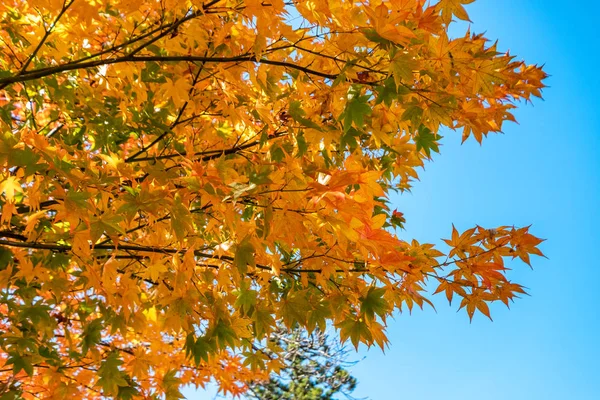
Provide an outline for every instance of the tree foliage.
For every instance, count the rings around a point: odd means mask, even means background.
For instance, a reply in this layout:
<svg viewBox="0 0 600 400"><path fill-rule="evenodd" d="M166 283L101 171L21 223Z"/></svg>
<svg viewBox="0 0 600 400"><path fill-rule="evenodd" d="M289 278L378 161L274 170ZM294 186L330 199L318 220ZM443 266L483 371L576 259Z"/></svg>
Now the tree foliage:
<svg viewBox="0 0 600 400"><path fill-rule="evenodd" d="M457 300L471 318L477 310L489 317L489 302L508 303L524 289L510 280L504 260L519 257L528 264L540 241L525 228L503 227L452 232L447 255L429 244L399 240L391 228L403 227L404 215L390 206L387 193L408 190L424 163L438 152L442 126L480 141L491 132L499 132L518 102L540 96L545 75L541 68L517 60L478 33L450 39L447 30L453 19L468 20L464 6L474 0L321 1L311 0L5 0L0 3L0 208L0 398L181 398L180 385L215 379L224 393L241 394L248 383L281 368L281 356L269 357L254 348L281 323L313 331L334 324L343 340L385 347L385 320L394 312L430 303L427 287Z"/></svg>
<svg viewBox="0 0 600 400"><path fill-rule="evenodd" d="M266 400L329 400L340 397L333 397L339 394L350 399L350 393L355 389L357 381L346 368L353 364L346 360L348 350L337 341L332 339L325 333L319 330L309 333L301 329L289 330L282 328L271 333L269 339L269 349L263 349L270 358L282 355L283 367L276 373L271 374L268 380L259 380L249 382L245 397L249 399Z"/></svg>

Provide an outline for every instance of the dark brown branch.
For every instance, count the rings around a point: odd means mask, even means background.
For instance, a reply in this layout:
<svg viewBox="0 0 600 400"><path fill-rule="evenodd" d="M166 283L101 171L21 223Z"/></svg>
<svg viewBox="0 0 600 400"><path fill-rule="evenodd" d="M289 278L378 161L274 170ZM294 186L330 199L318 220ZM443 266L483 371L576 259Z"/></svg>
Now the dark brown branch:
<svg viewBox="0 0 600 400"><path fill-rule="evenodd" d="M126 234L129 234L144 228L150 225L149 223L145 223L133 228L132 228L126 231ZM188 211L192 213L202 212L206 210L211 207L213 205L209 203L204 206L200 208L196 209L192 209ZM154 223L161 222L167 220L171 218L171 214L168 214L155 220ZM111 237L97 244L102 245L111 241Z"/></svg>
<svg viewBox="0 0 600 400"><path fill-rule="evenodd" d="M308 68L291 62L271 60L263 58L257 58L256 55L250 54L241 56L225 57L208 57L188 55L164 56L123 56L118 58L97 60L82 63L76 61L54 67L37 70L33 70L25 73L3 78L0 78L0 89L14 83L29 81L69 71L93 68L105 65L133 62L137 63L142 62L190 62L213 63L229 63L250 62L283 67L300 71L310 75L318 76L323 78L335 80L338 75L326 73Z"/></svg>
<svg viewBox="0 0 600 400"><path fill-rule="evenodd" d="M25 236L18 233L13 232L9 231L0 231L0 237L3 237L15 239L25 242L29 239Z"/></svg>
<svg viewBox="0 0 600 400"><path fill-rule="evenodd" d="M130 251L161 254L178 254L187 252L188 249L162 248L158 247L133 245L123 244L119 245L109 244L100 244L93 247L94 250ZM59 252L72 252L72 245L63 245L52 243L17 242L8 240L0 239L0 245L4 245L10 247L26 248L30 249L47 250ZM203 251L195 250L194 255L201 258L214 259L230 261L234 261L234 258L229 256L218 256L202 252ZM262 268L271 268L266 266L259 266Z"/></svg>
<svg viewBox="0 0 600 400"><path fill-rule="evenodd" d="M25 205L20 205L16 207L16 210L19 215L20 214L29 213L34 211L31 206ZM60 203L56 200L48 200L46 201L40 202L38 209L40 210Z"/></svg>
<svg viewBox="0 0 600 400"><path fill-rule="evenodd" d="M186 253L188 249L163 248L148 246L126 245L111 245L105 244L94 246L94 250L131 251L162 254L181 254ZM47 243L17 242L0 239L0 245L4 245L10 247L26 248L30 249L47 250L59 252L72 252L72 246ZM215 255L196 250L193 255L200 258L220 260L228 262L234 262L234 257L224 255L220 256ZM282 268L281 271L289 273L320 273L321 269ZM335 272L361 272L359 273L369 272L369 269L352 269L346 270L340 269ZM270 266L260 264L256 264L256 268L264 270L272 270ZM206 265L208 267L215 268L219 268L218 266ZM140 260L144 258L140 256L139 258L131 257Z"/></svg>
<svg viewBox="0 0 600 400"><path fill-rule="evenodd" d="M240 151L254 147L263 143L259 140L242 145L236 146L226 149L211 150L194 153L194 156L198 156L200 157L198 161L208 161L226 155L234 154ZM125 160L126 163L148 161L169 159L187 155L188 154L184 151L178 153L155 156L141 157L135 158L131 157ZM276 133L266 140L272 140L286 135L288 131Z"/></svg>

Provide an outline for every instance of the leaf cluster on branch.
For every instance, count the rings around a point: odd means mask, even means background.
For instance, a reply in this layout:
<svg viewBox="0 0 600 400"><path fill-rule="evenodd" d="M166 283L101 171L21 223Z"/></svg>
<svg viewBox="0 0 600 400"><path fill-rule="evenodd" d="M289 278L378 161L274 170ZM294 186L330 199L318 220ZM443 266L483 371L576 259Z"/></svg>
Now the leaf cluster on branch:
<svg viewBox="0 0 600 400"><path fill-rule="evenodd" d="M405 216L389 204L388 193L409 190L423 164L439 151L440 129L458 130L480 142L490 133L499 132L518 102L540 97L546 75L540 67L520 62L478 33L450 39L447 32L453 18L468 19L464 6L473 0L356 1L352 0L5 0L0 3L0 386L1 398L181 398L180 386L215 380L225 394L240 395L281 367L286 354L254 349L282 325L313 331L335 325L342 340L384 347L386 320L392 313L429 303L433 290L458 301L471 318L477 310L489 317L489 302L508 303L525 290L509 278L506 260L540 255L539 240L525 228L507 227L453 231L447 255L429 244L400 240L393 231L405 224Z"/></svg>

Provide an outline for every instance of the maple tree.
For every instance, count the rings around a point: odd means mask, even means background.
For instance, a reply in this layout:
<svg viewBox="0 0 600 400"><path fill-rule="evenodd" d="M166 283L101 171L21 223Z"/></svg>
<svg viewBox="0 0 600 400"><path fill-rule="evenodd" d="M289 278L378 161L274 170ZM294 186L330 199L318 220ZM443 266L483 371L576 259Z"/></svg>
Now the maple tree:
<svg viewBox="0 0 600 400"><path fill-rule="evenodd" d="M449 128L481 142L488 133L500 131L518 102L540 97L546 75L540 67L520 62L478 33L450 39L447 31L453 19L469 19L464 6L474 0L319 1L315 0L6 0L0 3L0 124L3 132L0 141L0 397L5 398L180 398L182 384L202 385L213 378L225 393L241 395L250 381L263 378L282 367L282 358L266 339L279 323L312 331L335 325L342 340L385 347L385 319L394 312L428 304L433 291L458 300L471 318L477 310L489 317L489 302L509 302L525 290L509 279L505 259L519 258L529 264L530 254L541 255L536 238L524 227L474 228L461 233L453 229L447 255L429 244L399 240L392 230L403 226L405 216L388 204L388 192L409 190L423 164L439 151L440 128Z"/></svg>

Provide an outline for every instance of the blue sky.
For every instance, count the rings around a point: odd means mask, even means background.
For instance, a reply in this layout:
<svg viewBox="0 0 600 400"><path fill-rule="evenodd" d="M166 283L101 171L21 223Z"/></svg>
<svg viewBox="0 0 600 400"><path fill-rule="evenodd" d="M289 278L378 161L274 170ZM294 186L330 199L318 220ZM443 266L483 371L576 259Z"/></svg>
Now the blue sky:
<svg viewBox="0 0 600 400"><path fill-rule="evenodd" d="M452 223L461 231L477 224L487 227L502 225L532 226L532 234L548 239L540 246L549 259L533 258L534 271L515 261L512 278L529 288L530 295L516 301L509 311L502 305L491 306L494 323L477 314L471 324L465 312L456 313L457 305L449 307L442 297L436 298L437 313L431 309L399 315L387 325L391 346L384 355L379 349L360 349L354 360L361 360L351 371L360 382L354 396L373 399L516 400L557 399L600 400L600 263L596 258L600 249L600 137L599 35L596 28L600 7L594 0L580 1L573 5L553 0L479 0L467 7L474 32L485 32L489 39L499 39L499 50L507 50L530 63L545 64L549 77L543 100L534 101L534 105L523 105L516 113L519 124L507 124L503 135L490 136L480 147L473 139L461 145L459 132L446 132L441 151L426 167L412 192L394 198L395 205L407 218L406 230L400 236L438 244L450 235ZM188 399L212 398L212 394L188 392ZM454 32L463 34L466 25Z"/></svg>

